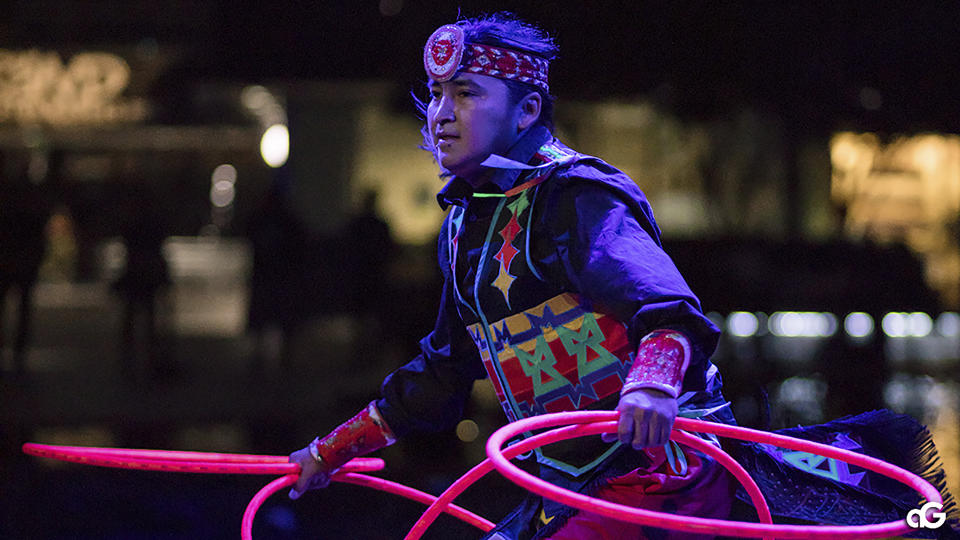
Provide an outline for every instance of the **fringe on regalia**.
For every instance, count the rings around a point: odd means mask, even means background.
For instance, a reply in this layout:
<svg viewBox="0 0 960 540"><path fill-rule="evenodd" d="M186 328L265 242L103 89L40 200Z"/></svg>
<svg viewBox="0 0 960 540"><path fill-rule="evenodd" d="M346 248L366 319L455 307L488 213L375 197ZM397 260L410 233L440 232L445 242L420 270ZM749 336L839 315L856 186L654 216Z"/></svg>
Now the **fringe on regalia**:
<svg viewBox="0 0 960 540"><path fill-rule="evenodd" d="M916 491L900 482L852 465L804 452L791 451L765 444L729 440L734 456L751 474L766 498L774 516L795 520L838 525L860 525L904 520L909 511L920 507L924 501ZM888 410L876 410L838 419L824 424L779 430L776 433L842 448L871 456L908 470L924 478L939 490L944 500L942 511L947 515L947 522L937 530L920 529L909 537L928 538L960 538L960 514L955 500L946 488L946 477L930 432L910 416L896 414ZM741 487L736 498L749 503L749 497Z"/></svg>

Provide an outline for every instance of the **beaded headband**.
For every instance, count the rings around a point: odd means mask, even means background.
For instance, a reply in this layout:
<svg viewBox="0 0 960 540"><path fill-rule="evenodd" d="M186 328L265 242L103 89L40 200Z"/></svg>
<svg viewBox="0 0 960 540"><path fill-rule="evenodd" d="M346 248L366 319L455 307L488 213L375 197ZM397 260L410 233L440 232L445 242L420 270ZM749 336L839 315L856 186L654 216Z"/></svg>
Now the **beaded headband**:
<svg viewBox="0 0 960 540"><path fill-rule="evenodd" d="M462 28L456 25L446 25L437 29L427 41L424 50L424 66L428 76L439 83L450 80L459 72L465 72L491 76L508 80L513 80L534 85L548 92L548 61L538 56L502 47L466 42Z"/></svg>

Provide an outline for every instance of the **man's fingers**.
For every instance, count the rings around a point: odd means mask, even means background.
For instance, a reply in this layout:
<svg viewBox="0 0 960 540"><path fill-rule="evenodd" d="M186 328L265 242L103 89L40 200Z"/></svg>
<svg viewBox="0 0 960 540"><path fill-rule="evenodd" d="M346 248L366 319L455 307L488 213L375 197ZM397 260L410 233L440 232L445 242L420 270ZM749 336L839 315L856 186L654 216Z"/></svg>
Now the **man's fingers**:
<svg viewBox="0 0 960 540"><path fill-rule="evenodd" d="M635 436L635 416L632 410L621 411L621 412L618 422L618 437L620 441L625 444L630 444Z"/></svg>
<svg viewBox="0 0 960 540"><path fill-rule="evenodd" d="M664 445L668 443L674 419L677 412L676 400L667 394L656 391L637 390L622 396L617 408L620 413L617 425L617 437L619 441L638 450L644 448ZM603 439L611 443L614 439L612 434Z"/></svg>
<svg viewBox="0 0 960 540"><path fill-rule="evenodd" d="M310 488L310 478L306 478L301 476L298 480L292 487L289 495L291 500L295 500L299 498L306 491Z"/></svg>
<svg viewBox="0 0 960 540"><path fill-rule="evenodd" d="M649 446L660 446L667 443L668 439L668 433L665 432L664 427L665 421L661 418L657 418L650 423L650 437L648 441Z"/></svg>
<svg viewBox="0 0 960 540"><path fill-rule="evenodd" d="M672 424L665 420L660 423L660 440L659 444L666 444L669 442L672 430Z"/></svg>
<svg viewBox="0 0 960 540"><path fill-rule="evenodd" d="M620 418L619 429L620 440L638 450L644 448L663 445L669 441L672 424L660 415L639 409L635 409L631 412L623 411Z"/></svg>
<svg viewBox="0 0 960 540"><path fill-rule="evenodd" d="M635 423L634 436L632 442L632 446L636 451L651 445L651 431L654 427L654 421L644 421L642 415L637 415L635 418Z"/></svg>

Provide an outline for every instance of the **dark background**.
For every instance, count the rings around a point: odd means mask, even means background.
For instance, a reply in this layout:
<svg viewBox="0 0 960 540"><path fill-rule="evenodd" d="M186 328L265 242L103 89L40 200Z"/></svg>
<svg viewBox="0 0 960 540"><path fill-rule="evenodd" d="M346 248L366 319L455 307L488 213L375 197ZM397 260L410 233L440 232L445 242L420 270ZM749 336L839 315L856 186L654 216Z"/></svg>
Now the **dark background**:
<svg viewBox="0 0 960 540"><path fill-rule="evenodd" d="M568 99L596 99L653 94L684 116L702 117L718 114L745 102L776 110L800 129L812 131L834 130L841 126L881 132L956 131L960 115L960 100L954 99L958 78L960 8L952 2L694 2L483 2L387 1L335 2L131 1L7 0L0 26L0 43L5 47L92 47L154 40L159 47L174 47L185 52L183 65L171 82L208 78L239 80L381 78L416 83L422 76L420 53L425 36L460 13L466 16L506 9L537 22L557 38L563 54L551 67L553 93ZM864 86L878 90L883 106L866 112L857 97Z"/></svg>

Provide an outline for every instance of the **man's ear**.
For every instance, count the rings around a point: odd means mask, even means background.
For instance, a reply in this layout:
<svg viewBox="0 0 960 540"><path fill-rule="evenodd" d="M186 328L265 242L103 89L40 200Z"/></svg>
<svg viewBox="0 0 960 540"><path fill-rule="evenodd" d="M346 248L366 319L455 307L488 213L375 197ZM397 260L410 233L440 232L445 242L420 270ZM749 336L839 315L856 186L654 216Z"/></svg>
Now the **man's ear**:
<svg viewBox="0 0 960 540"><path fill-rule="evenodd" d="M518 121L518 133L532 126L539 118L542 106L542 96L537 92L531 92L524 97L519 103L520 111L520 115Z"/></svg>

